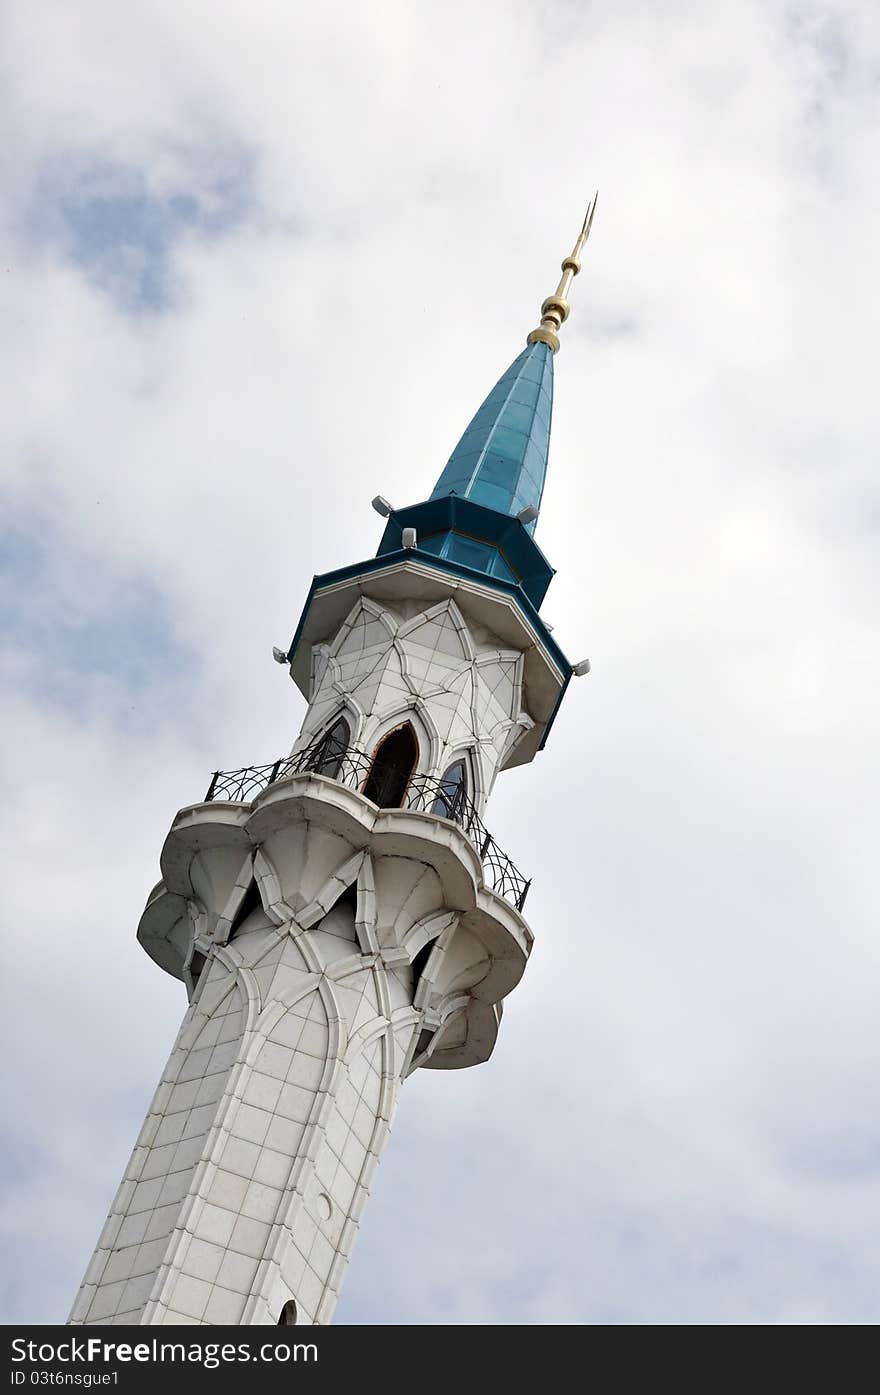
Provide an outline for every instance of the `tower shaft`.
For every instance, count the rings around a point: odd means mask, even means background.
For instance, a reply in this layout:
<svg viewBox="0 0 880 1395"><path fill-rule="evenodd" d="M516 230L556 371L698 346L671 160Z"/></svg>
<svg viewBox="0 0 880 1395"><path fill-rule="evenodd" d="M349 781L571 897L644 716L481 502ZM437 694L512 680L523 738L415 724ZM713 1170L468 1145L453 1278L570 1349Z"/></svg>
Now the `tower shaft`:
<svg viewBox="0 0 880 1395"><path fill-rule="evenodd" d="M78 1298L71 1319L82 1323L275 1324L293 1299L298 1321L326 1323L331 1317L373 1173L391 1124L413 1021L405 987L376 960L359 952L353 907L344 901L307 929L293 915L277 924L262 906L246 915L231 943L209 950L196 995L184 1020ZM322 833L312 827L304 842L305 856L321 862ZM259 886L264 897L278 870L262 855ZM361 854L359 872L364 901L371 869Z"/></svg>

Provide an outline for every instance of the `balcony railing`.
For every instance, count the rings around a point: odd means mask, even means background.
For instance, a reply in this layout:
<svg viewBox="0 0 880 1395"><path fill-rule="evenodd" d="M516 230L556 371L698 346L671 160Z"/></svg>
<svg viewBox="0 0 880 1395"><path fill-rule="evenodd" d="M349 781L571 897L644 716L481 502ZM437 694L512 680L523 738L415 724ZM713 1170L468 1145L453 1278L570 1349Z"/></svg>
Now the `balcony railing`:
<svg viewBox="0 0 880 1395"><path fill-rule="evenodd" d="M380 807L399 807L431 814L454 821L463 830L479 853L487 886L522 910L530 884L498 845L481 820L474 804L463 787L444 780L416 774L411 778L401 801L384 806L381 777L377 782L375 770L371 780L371 797ZM324 775L356 790L362 790L371 771L372 759L354 747L347 747L332 737L323 737L306 749L270 764L214 773L205 797L206 801L250 802L267 787L292 775L309 772Z"/></svg>

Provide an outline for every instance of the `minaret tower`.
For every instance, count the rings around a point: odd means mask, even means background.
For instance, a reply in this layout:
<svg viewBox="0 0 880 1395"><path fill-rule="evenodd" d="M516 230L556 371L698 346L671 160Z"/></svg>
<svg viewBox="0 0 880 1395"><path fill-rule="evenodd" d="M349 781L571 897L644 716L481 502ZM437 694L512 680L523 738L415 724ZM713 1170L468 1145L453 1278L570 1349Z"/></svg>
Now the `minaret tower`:
<svg viewBox="0 0 880 1395"><path fill-rule="evenodd" d="M543 303L541 323L472 419L428 500L399 510L376 498L386 523L376 557L315 578L289 651L277 651L309 705L291 754L271 764L215 774L204 799L178 812L160 854L161 879L150 895L137 934L152 960L185 983L190 1004L71 1314L73 1323L327 1324L332 1316L374 1173L388 1136L403 1083L417 1068L452 1069L483 1063L494 1049L504 999L522 977L533 939L522 912L530 884L487 830L486 806L498 772L530 761L543 745L573 671L538 613L553 571L533 539L548 461L554 358L595 205L594 198L556 293Z"/></svg>

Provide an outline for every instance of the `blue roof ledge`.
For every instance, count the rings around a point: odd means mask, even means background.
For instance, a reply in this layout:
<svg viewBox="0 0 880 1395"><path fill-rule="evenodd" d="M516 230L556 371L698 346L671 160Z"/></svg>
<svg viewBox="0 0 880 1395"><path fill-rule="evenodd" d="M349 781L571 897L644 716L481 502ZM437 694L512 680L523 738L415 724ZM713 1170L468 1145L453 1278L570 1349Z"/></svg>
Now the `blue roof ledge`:
<svg viewBox="0 0 880 1395"><path fill-rule="evenodd" d="M525 526L516 518L463 497L452 494L430 499L394 512L388 521L378 549L379 556L400 550L403 527L415 527L419 549L441 559L456 562L471 571L479 572L483 581L516 585L536 610L540 607L555 572Z"/></svg>

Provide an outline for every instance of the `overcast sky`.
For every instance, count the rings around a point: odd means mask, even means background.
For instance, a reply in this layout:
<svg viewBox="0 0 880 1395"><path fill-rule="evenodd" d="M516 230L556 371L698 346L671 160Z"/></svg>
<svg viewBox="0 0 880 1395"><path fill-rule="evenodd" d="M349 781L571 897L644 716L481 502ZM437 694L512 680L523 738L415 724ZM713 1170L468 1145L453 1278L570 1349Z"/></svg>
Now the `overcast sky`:
<svg viewBox="0 0 880 1395"><path fill-rule="evenodd" d="M473 411L525 342L596 185L600 204L558 361L550 467L537 539L558 571L543 609L570 659L591 658L592 674L573 682L544 753L498 780L486 821L533 882L527 909L536 947L488 1065L464 1072L420 1072L407 1083L337 1314L346 1323L842 1322L880 1317L880 938L877 921L878 481L877 248L880 243L880 12L876 4L492 2L302 4L300 0L7 0L2 12L2 594L4 1093L1 1158L6 1321L65 1319L185 1008L185 993L138 949L134 933L174 811L202 796L212 769L274 760L297 736L305 704L270 650L290 640L312 575L372 556L383 526L368 505L378 491L401 505L425 498Z"/></svg>

